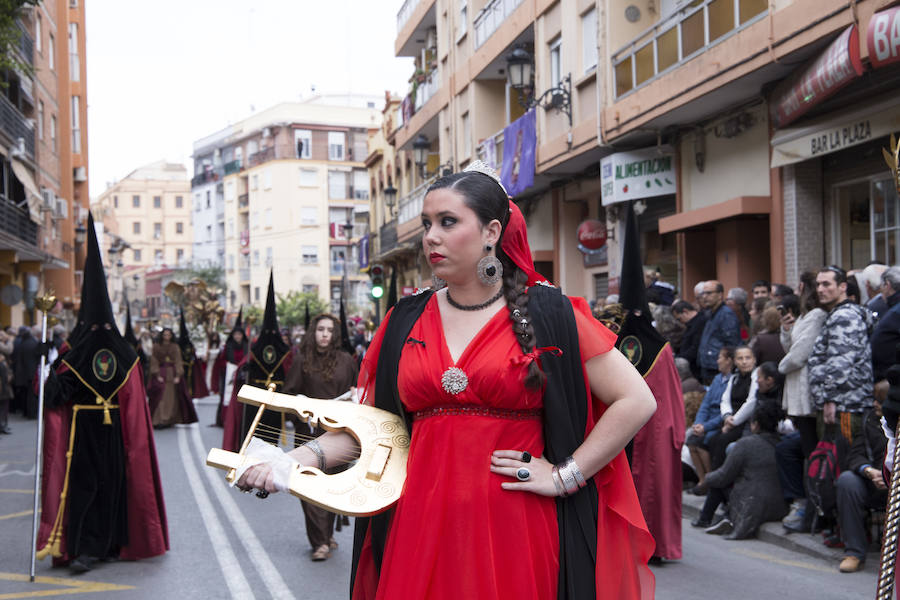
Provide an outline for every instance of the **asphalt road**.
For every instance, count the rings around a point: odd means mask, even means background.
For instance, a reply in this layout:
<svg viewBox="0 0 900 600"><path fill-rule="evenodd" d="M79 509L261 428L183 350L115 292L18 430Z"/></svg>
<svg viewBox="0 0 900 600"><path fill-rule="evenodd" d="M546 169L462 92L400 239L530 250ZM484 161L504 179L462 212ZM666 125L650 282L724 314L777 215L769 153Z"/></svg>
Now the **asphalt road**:
<svg viewBox="0 0 900 600"><path fill-rule="evenodd" d="M156 431L156 441L169 523L171 550L161 557L135 562L103 563L87 574L74 576L65 568L53 568L48 560L37 563L37 582L28 582L32 499L35 423L11 417L12 434L0 436L0 599L40 597L76 597L80 599L237 598L314 598L318 600L345 599L347 595L353 530L347 528L335 534L340 546L328 561L311 563L299 500L279 493L263 500L227 487L222 473L204 466L207 449L220 446L222 429L207 426L213 421L215 407L211 399L198 402L199 424ZM692 528L684 521L684 559L654 567L657 579L657 598L664 600L705 600L775 598L849 599L874 597L877 558L873 554L863 573L840 574L834 564L756 540L728 541Z"/></svg>

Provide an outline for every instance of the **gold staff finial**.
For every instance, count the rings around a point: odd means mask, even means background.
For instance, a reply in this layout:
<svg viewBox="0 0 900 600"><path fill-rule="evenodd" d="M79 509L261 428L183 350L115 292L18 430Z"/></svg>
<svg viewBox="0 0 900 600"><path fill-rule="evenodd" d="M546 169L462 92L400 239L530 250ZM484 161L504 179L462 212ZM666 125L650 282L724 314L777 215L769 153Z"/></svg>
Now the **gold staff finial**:
<svg viewBox="0 0 900 600"><path fill-rule="evenodd" d="M900 160L900 145L897 141L894 134L892 132L890 139L890 152L886 149L882 148L883 155L887 164L891 171L894 179L895 186L897 190L898 194L900 194L900 171L898 171Z"/></svg>
<svg viewBox="0 0 900 600"><path fill-rule="evenodd" d="M55 307L57 300L52 289L48 290L35 298L35 305L42 313L48 313Z"/></svg>

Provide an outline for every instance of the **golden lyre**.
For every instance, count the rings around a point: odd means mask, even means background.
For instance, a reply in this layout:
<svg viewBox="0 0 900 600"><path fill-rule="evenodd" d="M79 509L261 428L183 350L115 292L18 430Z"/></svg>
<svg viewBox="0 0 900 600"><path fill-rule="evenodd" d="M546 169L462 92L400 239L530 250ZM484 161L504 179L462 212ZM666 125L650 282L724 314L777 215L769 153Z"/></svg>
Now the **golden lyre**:
<svg viewBox="0 0 900 600"><path fill-rule="evenodd" d="M292 414L313 426L317 425L328 431L343 431L356 439L360 447L358 459L345 471L334 474L327 474L316 468L296 465L290 473L289 488L293 495L333 512L350 516L369 516L386 510L399 499L406 476L406 464L410 441L404 422L400 416L374 407L347 402L288 395L243 384L238 394L238 401L260 407L239 453L235 453L216 448L211 449L207 458L207 465L229 471L227 478L232 481L237 468L246 460L244 453L257 427L264 409Z"/></svg>

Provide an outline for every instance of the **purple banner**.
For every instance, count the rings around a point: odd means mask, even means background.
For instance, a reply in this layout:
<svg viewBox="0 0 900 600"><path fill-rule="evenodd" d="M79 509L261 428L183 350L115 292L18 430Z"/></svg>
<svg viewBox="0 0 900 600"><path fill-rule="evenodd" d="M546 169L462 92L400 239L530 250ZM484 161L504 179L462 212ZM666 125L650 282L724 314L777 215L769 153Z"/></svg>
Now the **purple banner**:
<svg viewBox="0 0 900 600"><path fill-rule="evenodd" d="M523 192L534 183L536 139L536 123L535 110L532 109L504 129L503 160L502 159L501 179L509 195L513 197Z"/></svg>

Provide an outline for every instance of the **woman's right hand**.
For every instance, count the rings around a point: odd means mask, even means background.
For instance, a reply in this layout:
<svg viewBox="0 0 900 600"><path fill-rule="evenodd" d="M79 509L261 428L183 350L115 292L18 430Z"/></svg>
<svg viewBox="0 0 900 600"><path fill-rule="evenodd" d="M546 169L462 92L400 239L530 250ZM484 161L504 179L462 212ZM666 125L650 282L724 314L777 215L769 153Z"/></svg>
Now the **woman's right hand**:
<svg viewBox="0 0 900 600"><path fill-rule="evenodd" d="M265 490L266 492L273 493L278 491L274 483L273 471L270 463L260 463L249 468L244 472L235 485L240 489L244 491L251 491L252 489Z"/></svg>
<svg viewBox="0 0 900 600"><path fill-rule="evenodd" d="M705 434L705 429L703 425L701 424L694 424L692 427L692 433L695 435L700 436Z"/></svg>

